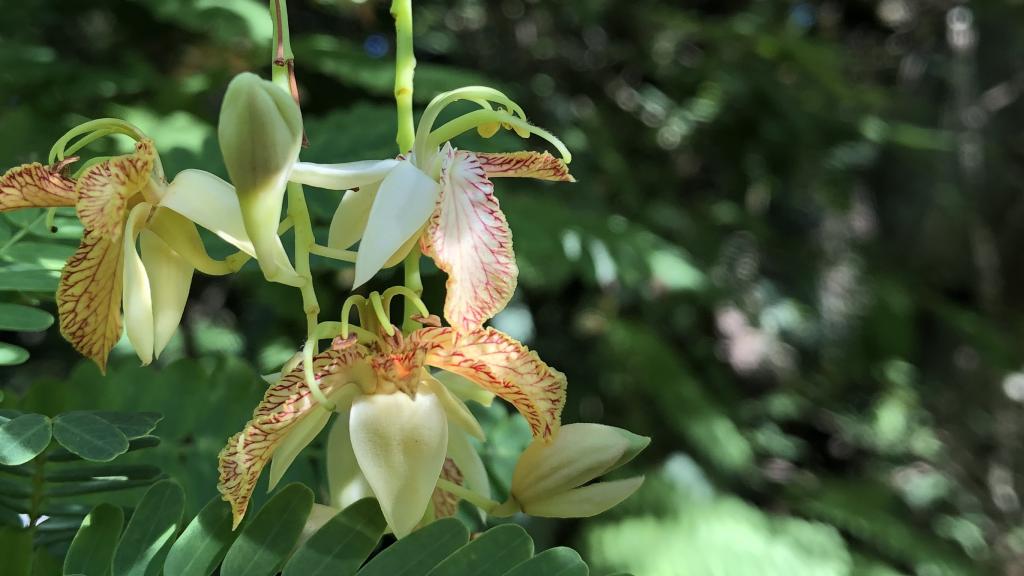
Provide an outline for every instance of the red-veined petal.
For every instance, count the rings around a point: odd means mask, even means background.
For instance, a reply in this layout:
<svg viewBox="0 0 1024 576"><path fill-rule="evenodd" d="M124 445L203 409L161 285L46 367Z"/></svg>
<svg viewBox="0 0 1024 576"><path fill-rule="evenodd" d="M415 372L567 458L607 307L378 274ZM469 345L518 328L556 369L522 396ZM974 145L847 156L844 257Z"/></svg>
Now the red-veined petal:
<svg viewBox="0 0 1024 576"><path fill-rule="evenodd" d="M75 206L76 201L75 182L63 176L60 169L63 165L47 166L37 163L32 163L10 169L0 177L0 212L26 208Z"/></svg>
<svg viewBox="0 0 1024 576"><path fill-rule="evenodd" d="M77 181L76 190L78 194L77 210L79 218L84 226L87 237L107 237L115 239L120 237L126 216L129 198L139 192L148 184L156 156L156 152L150 140L142 140L137 143L135 153L115 157L97 164L87 169Z"/></svg>
<svg viewBox="0 0 1024 576"><path fill-rule="evenodd" d="M543 180L571 182L575 181L564 161L546 152L521 151L509 153L474 153L477 157L488 177L512 177L531 178Z"/></svg>
<svg viewBox="0 0 1024 576"><path fill-rule="evenodd" d="M86 237L64 267L56 295L61 333L80 353L96 362L103 372L109 352L121 336L122 255L122 242L108 237Z"/></svg>
<svg viewBox="0 0 1024 576"><path fill-rule="evenodd" d="M234 528L241 522L260 474L284 438L307 416L324 408L319 407L305 381L303 366L299 364L266 392L263 399L242 431L231 437L219 456L219 478L218 489L232 508ZM365 354L361 347L353 345L339 349L333 348L314 357L314 371L320 382L322 392L329 397L350 382L349 372L352 367L364 360Z"/></svg>
<svg viewBox="0 0 1024 576"><path fill-rule="evenodd" d="M463 333L449 327L436 328L424 328L413 333L410 338L426 349L425 364L461 375L513 404L529 423L535 436L548 438L558 429L565 398L566 380L565 376L542 361L537 354L513 338L492 328Z"/></svg>
<svg viewBox="0 0 1024 576"><path fill-rule="evenodd" d="M438 267L448 274L444 315L452 326L466 332L479 329L483 323L505 307L515 290L518 272L512 247L512 238L505 217L493 192L493 186L474 154L455 150L445 145L441 177L441 191L437 208L429 221L424 239L424 251L433 257Z"/></svg>

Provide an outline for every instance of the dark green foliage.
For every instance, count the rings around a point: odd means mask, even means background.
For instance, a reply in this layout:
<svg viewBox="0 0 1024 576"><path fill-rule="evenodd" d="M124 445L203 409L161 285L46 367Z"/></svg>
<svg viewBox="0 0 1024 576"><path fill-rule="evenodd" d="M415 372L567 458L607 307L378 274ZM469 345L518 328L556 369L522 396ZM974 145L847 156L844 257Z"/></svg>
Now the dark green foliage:
<svg viewBox="0 0 1024 576"><path fill-rule="evenodd" d="M652 446L630 467L648 475L644 489L617 511L583 522L526 521L537 546L576 545L598 573L768 575L997 574L1019 572L1024 551L1020 518L1024 304L1020 67L1024 7L1015 2L953 3L893 0L862 2L460 1L416 0L418 104L460 83L500 86L525 107L531 121L563 137L574 153L572 186L501 180L495 187L510 224L521 271L516 299L494 324L526 341L570 379L565 421L603 421L653 437ZM0 214L0 365L30 362L3 370L4 407L51 417L78 410L159 411L168 417L155 432L94 413L129 437L128 451L109 464L89 464L49 440L38 417L19 443L0 442L0 461L29 463L0 469L0 526L18 526L38 449L47 459L44 510L79 520L97 502L74 490L148 485L167 472L183 485L189 517L215 495L217 451L245 421L265 387L256 374L273 371L299 348L304 327L295 291L263 283L253 264L229 279L196 276L184 325L156 365L142 370L128 348L115 348L107 378L77 356L47 322L61 263L82 233L70 209L59 209L53 234L36 211ZM270 31L262 2L28 0L5 6L0 57L0 169L41 159L62 131L87 118L122 115L155 138L168 174L194 167L225 175L213 133L221 95L231 75L244 69L267 75ZM302 158L330 163L395 155L389 2L290 2L297 71L309 143ZM468 541L465 527L453 519L429 526L372 557L364 574L424 574ZM489 438L482 451L500 497L529 431L499 403L478 413ZM324 316L335 316L351 282L352 268L315 258ZM322 491L322 440L294 464L287 478ZM503 132L488 141L468 134L454 143L466 150L539 149ZM321 240L340 194L310 189L309 204ZM68 545L68 530L40 530L26 561ZM427 264L424 277L427 305L439 312L445 276ZM231 542L225 537L203 556L203 570L214 567ZM93 479L100 466L120 466L126 480ZM407 566L396 550L435 553L439 555ZM101 493L133 508L141 493ZM105 140L89 151L99 155L125 149ZM400 273L386 271L371 289L383 288ZM955 45L956 38L977 40L968 50ZM261 484L251 516L265 500ZM227 250L211 238L214 256Z"/></svg>

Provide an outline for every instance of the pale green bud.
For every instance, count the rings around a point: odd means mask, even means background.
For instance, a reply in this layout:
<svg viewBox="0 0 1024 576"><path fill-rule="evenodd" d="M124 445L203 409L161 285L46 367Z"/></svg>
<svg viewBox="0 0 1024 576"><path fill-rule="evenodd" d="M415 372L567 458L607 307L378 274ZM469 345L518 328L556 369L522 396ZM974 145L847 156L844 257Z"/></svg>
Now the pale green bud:
<svg viewBox="0 0 1024 576"><path fill-rule="evenodd" d="M250 73L241 73L232 80L225 95L219 119L218 136L227 171L237 191L246 232L252 241L261 269L268 280L294 279L296 275L277 234L284 193L291 170L298 158L303 136L303 126L300 110L290 95L275 84Z"/></svg>
<svg viewBox="0 0 1024 576"><path fill-rule="evenodd" d="M642 477L586 485L590 482L628 463L649 444L650 439L615 427L587 423L564 425L550 442L537 438L525 450L517 463L512 480L512 498L524 513L537 516L560 517L584 517L596 515L618 504L638 489L643 481Z"/></svg>

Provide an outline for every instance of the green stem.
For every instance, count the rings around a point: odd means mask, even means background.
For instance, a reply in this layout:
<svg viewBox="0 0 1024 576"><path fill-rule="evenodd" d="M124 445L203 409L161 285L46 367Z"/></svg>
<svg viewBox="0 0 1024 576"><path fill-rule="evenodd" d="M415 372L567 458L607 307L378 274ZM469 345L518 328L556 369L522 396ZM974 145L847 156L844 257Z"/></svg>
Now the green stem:
<svg viewBox="0 0 1024 576"><path fill-rule="evenodd" d="M42 515L42 507L45 497L44 493L45 481L45 474L46 454L44 453L33 459L32 495L30 499L29 524L31 530L35 531L38 520Z"/></svg>
<svg viewBox="0 0 1024 576"><path fill-rule="evenodd" d="M479 110L462 115L448 122L430 133L427 139L427 146L434 147L451 140L465 132L474 129L483 124L495 122L508 125L516 130L518 134L536 134L556 147L566 164L571 163L571 153L559 139L549 132L538 127L531 125L522 119L503 111Z"/></svg>
<svg viewBox="0 0 1024 576"><path fill-rule="evenodd" d="M443 478L439 478L437 482L437 488L448 492L476 506L485 512L489 512L500 505L498 502L491 500L468 489Z"/></svg>
<svg viewBox="0 0 1024 576"><path fill-rule="evenodd" d="M395 94L398 118L397 142L401 153L411 152L415 142L415 127L412 102L416 61L413 46L412 0L392 0L391 13L395 20L396 36L396 55ZM417 296L422 295L422 284L419 271L421 253L417 244L404 261L405 286ZM419 324L409 320L415 305L406 299L404 310L403 332L410 332L418 328Z"/></svg>
<svg viewBox="0 0 1024 576"><path fill-rule="evenodd" d="M272 59L272 81L286 91L291 92L291 82L289 70L293 68L294 57L290 44L287 7L286 0L270 0L270 11L274 26L274 51Z"/></svg>
<svg viewBox="0 0 1024 576"><path fill-rule="evenodd" d="M305 281L299 286L302 298L303 308L307 321L307 340L304 349L305 373L307 383L322 404L326 401L319 392L314 379L311 360L313 355L317 353L318 343L316 337L318 318L320 310L313 282L309 260L310 247L316 244L302 185L290 182L287 186L288 216L293 223L295 236L294 255L296 272ZM274 53L272 63L272 81L291 94L298 101L298 96L294 73L294 57L290 44L287 7L286 0L270 0L270 11L274 26Z"/></svg>
<svg viewBox="0 0 1024 576"><path fill-rule="evenodd" d="M356 262L357 252L348 250L334 249L326 246L315 244L309 247L310 253L316 255L336 260L353 263Z"/></svg>
<svg viewBox="0 0 1024 576"><path fill-rule="evenodd" d="M310 248L316 244L302 186L295 183L289 183L287 188L288 208L289 215L295 224L295 263L296 271L305 281L300 288L303 302L303 309L307 317L307 337L315 333L318 315L320 310L311 273L310 260Z"/></svg>
<svg viewBox="0 0 1024 576"><path fill-rule="evenodd" d="M392 0L391 14L395 20L396 34L396 70L394 91L398 115L398 125L397 142L401 153L408 153L412 148L414 140L414 122L412 104L414 71L416 64L413 47L412 7L410 0Z"/></svg>
<svg viewBox="0 0 1024 576"><path fill-rule="evenodd" d="M419 244L416 243L404 261L404 286L417 297L421 297L423 292L422 280L420 274L420 266L421 252ZM413 313L419 311L417 306L410 298L406 298L404 304L403 321L402 328L403 332L408 333L414 331L422 326L418 323L411 319Z"/></svg>

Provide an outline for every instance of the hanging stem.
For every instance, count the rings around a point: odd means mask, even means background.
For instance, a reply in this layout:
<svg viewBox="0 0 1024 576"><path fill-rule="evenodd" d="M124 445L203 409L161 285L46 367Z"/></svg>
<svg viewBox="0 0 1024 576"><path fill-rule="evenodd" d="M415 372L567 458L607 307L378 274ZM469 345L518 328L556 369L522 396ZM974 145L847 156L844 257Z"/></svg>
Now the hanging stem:
<svg viewBox="0 0 1024 576"><path fill-rule="evenodd" d="M415 128L412 103L414 74L416 63L413 46L412 0L393 0L391 10L392 15L395 20L396 34L396 58L395 95L398 118L397 142L401 153L407 153L412 150L415 140ZM422 294L422 283L420 277L420 265L421 251L416 244L404 261L404 285L418 297ZM404 306L402 332L409 332L419 327L419 324L409 319L416 307L407 299Z"/></svg>
<svg viewBox="0 0 1024 576"><path fill-rule="evenodd" d="M317 353L318 343L315 337L318 322L319 306L312 277L309 259L311 246L316 244L302 186L291 182L287 186L288 216L294 226L295 241L294 254L296 272L304 281L300 288L307 325L307 343L304 349L304 355L308 358ZM291 94L298 104L299 100L294 70L294 57L290 44L287 7L286 0L270 0L270 11L274 26L274 52L272 62L272 79L274 83ZM311 362L306 363L306 380L311 389L316 386L311 377L312 367Z"/></svg>
<svg viewBox="0 0 1024 576"><path fill-rule="evenodd" d="M303 308L307 318L307 335L311 335L315 332L318 321L318 315L320 310L311 273L310 260L310 248L316 244L302 186L295 183L289 183L287 188L288 208L289 215L295 224L295 248L294 252L296 271L305 281L300 288L303 302Z"/></svg>
<svg viewBox="0 0 1024 576"><path fill-rule="evenodd" d="M413 47L412 12L411 0L393 0L391 14L395 20L396 32L396 71L394 92L397 106L398 118L398 125L397 142L401 153L408 153L412 148L414 140L414 124L412 104L414 71L416 63Z"/></svg>

